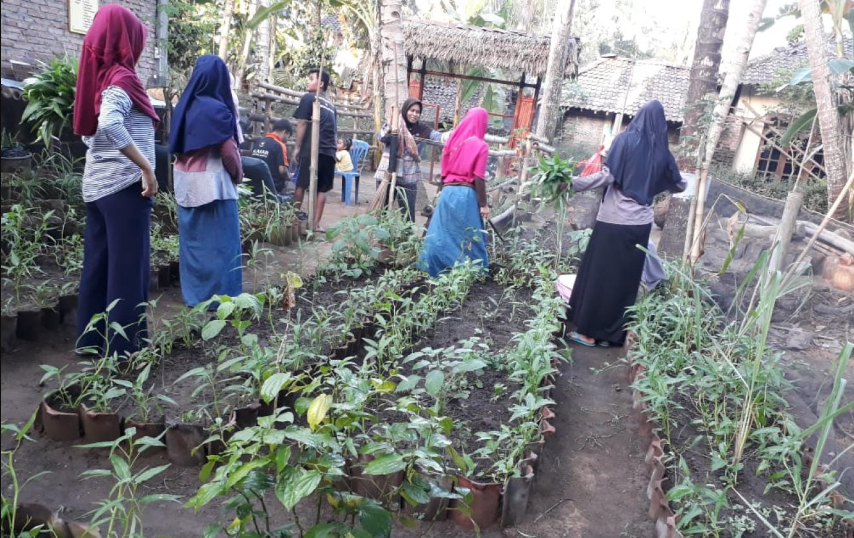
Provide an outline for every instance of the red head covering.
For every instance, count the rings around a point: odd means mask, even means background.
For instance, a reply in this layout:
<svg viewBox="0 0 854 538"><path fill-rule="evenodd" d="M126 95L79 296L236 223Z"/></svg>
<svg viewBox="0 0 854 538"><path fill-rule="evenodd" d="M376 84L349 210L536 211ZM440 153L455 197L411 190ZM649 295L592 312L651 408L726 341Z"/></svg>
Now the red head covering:
<svg viewBox="0 0 854 538"><path fill-rule="evenodd" d="M135 66L144 49L148 30L133 13L123 6L112 4L99 9L94 18L93 23L85 37L81 54L76 89L73 124L74 132L79 135L89 136L95 134L101 103L101 94L110 84L119 87L125 91L137 109L152 118L156 125L159 119L135 70Z"/></svg>
<svg viewBox="0 0 854 538"><path fill-rule="evenodd" d="M482 108L472 108L451 135L443 152L441 164L441 172L446 182L455 181L473 182L475 177L485 178L488 155L488 147L484 139L487 130L488 120L488 112Z"/></svg>

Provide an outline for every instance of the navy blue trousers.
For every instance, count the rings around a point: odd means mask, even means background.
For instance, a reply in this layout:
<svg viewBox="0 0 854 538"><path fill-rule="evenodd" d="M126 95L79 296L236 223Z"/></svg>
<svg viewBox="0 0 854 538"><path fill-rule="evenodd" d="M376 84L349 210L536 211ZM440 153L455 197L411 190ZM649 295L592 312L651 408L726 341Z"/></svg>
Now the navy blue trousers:
<svg viewBox="0 0 854 538"><path fill-rule="evenodd" d="M86 228L84 242L84 261L79 293L78 348L94 348L103 353L108 349L110 354L117 352L121 355L138 350L147 338L146 303L148 299L150 272L150 224L153 199L141 197L141 182L115 193L86 204ZM126 337L100 323L87 333L85 329L94 315L104 312L113 301L117 301L108 315L109 324L117 323L124 328Z"/></svg>

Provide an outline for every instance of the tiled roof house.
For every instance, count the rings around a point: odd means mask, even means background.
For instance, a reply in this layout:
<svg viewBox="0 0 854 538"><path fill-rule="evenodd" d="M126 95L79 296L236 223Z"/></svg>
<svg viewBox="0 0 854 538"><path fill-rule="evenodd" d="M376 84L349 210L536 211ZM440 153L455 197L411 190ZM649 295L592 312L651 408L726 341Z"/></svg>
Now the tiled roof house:
<svg viewBox="0 0 854 538"><path fill-rule="evenodd" d="M669 126L671 139L675 140L678 136L678 128L682 121L689 80L690 68L668 64L657 60L639 60L607 56L581 68L576 80L565 85L561 104L564 111L564 118L559 135L559 145L570 148L580 156L593 152L601 142L605 134L613 131L616 117L623 113L622 125L626 125L641 106L654 98L662 103Z"/></svg>

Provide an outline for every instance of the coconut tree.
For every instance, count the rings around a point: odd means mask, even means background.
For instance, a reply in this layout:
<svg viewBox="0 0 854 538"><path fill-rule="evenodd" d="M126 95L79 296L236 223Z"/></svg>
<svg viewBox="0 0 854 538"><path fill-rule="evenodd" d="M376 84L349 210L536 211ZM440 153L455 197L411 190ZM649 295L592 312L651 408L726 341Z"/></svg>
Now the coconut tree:
<svg viewBox="0 0 854 538"><path fill-rule="evenodd" d="M271 28L272 26L270 18L270 0L258 0L258 4L259 8L256 14L257 26L257 44L256 49L258 61L255 79L259 81L268 82L270 78L270 63L269 59L271 54L270 46L272 33Z"/></svg>
<svg viewBox="0 0 854 538"><path fill-rule="evenodd" d="M228 44L228 37L234 12L235 0L225 0L223 5L219 34L219 39L218 54L223 60L227 62Z"/></svg>
<svg viewBox="0 0 854 538"><path fill-rule="evenodd" d="M238 59L237 70L239 80L242 84L246 79L246 74L248 61L251 50L253 39L256 29L247 24L244 24L244 33L241 53ZM247 0L247 21L252 20L255 15L257 10L258 0Z"/></svg>
<svg viewBox="0 0 854 538"><path fill-rule="evenodd" d="M818 3L813 0L799 0L798 4L801 11L815 96L818 121L823 147L825 168L827 177L829 206L833 203L842 191L847 179L847 171L841 118L837 107L825 45L826 41L821 19L821 11ZM846 218L844 208L836 214L836 218Z"/></svg>
<svg viewBox="0 0 854 538"><path fill-rule="evenodd" d="M680 170L695 170L699 143L700 120L703 115L703 97L714 92L717 86L717 76L720 68L722 47L729 11L729 0L703 0L701 13L686 99L687 108L685 112L683 124L679 134L682 145L682 156L679 162Z"/></svg>
<svg viewBox="0 0 854 538"><path fill-rule="evenodd" d="M701 242L709 169L729 111L742 77L762 15L768 0L753 0L747 18L743 21L739 21L742 25L741 31L737 45L727 70L713 114L712 123L707 134L703 161L700 168L698 181L694 192L696 203L693 226L689 219L687 234L692 245L691 252L691 263L695 265L701 254Z"/></svg>
<svg viewBox="0 0 854 538"><path fill-rule="evenodd" d="M543 100L536 132L538 136L551 139L556 129L560 111L560 102L567 61L569 57L568 41L572 38L570 34L575 4L575 0L562 0L558 6L554 16L547 69L543 86Z"/></svg>
<svg viewBox="0 0 854 538"><path fill-rule="evenodd" d="M382 0L380 4L380 43L382 67L384 111L385 118L391 118L391 107L401 105L397 100L404 98L408 95L407 68L405 55L402 23L401 18L402 8L400 0Z"/></svg>

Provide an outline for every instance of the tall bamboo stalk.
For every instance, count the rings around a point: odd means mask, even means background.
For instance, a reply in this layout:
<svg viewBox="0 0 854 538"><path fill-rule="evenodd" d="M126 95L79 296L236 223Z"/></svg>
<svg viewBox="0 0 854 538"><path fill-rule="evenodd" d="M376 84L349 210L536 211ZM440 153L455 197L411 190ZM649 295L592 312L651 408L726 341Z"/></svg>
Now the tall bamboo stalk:
<svg viewBox="0 0 854 538"><path fill-rule="evenodd" d="M308 214L309 228L312 232L316 231L315 215L316 207L317 183L319 152L319 142L321 111L320 110L320 99L319 95L322 87L324 52L322 48L321 53L316 91L312 111L311 157Z"/></svg>

